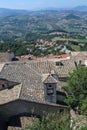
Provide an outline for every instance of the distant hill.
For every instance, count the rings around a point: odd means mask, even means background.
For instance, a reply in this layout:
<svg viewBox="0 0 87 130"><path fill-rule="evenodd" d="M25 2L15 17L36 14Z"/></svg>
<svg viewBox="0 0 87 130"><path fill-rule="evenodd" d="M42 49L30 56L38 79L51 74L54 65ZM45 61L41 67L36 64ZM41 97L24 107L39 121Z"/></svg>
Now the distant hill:
<svg viewBox="0 0 87 130"><path fill-rule="evenodd" d="M78 11L87 11L87 6L78 6L74 8L73 9L73 10Z"/></svg>
<svg viewBox="0 0 87 130"><path fill-rule="evenodd" d="M70 11L68 12L75 11L87 11L87 6L78 6L72 9L71 7L71 9L65 8L57 8L49 7L51 8L40 9L36 11L23 10L15 9L14 9L0 8L0 18L2 18L10 16L17 16L30 15L41 15L47 13L45 12L49 13L52 12L53 13L57 13L59 11ZM78 16L70 16L68 17L73 17L74 18Z"/></svg>
<svg viewBox="0 0 87 130"><path fill-rule="evenodd" d="M79 16L72 14L70 14L68 15L64 18L68 20L72 19L79 20L81 18Z"/></svg>
<svg viewBox="0 0 87 130"><path fill-rule="evenodd" d="M22 15L28 15L29 11L25 10L20 10L12 9L0 8L0 17L15 16Z"/></svg>
<svg viewBox="0 0 87 130"><path fill-rule="evenodd" d="M49 33L52 32L56 35L57 35L57 33L62 31L63 32L68 33L66 32L72 33L76 33L73 35L76 35L77 31L79 35L87 35L87 13L70 10L64 10L60 11L56 10L46 10L32 11L20 10L6 9L0 8L0 41L1 43L5 42L9 42L9 43L22 41L24 42L36 41L37 37L40 38L45 38L45 36L49 35L48 38L48 40L50 36ZM73 20L74 18L74 22L72 22Z"/></svg>

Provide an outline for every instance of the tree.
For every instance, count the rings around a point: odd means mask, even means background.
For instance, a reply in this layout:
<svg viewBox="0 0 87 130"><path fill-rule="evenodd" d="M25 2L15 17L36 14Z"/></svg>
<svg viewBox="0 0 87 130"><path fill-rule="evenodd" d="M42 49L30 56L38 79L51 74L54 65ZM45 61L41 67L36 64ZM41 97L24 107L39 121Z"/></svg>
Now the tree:
<svg viewBox="0 0 87 130"><path fill-rule="evenodd" d="M40 121L41 120L36 120L34 117L33 119L32 123L33 122L31 126L27 126L24 130L70 130L70 128L69 115L67 114L62 113L58 113L57 115L56 113L56 117L52 114L53 115L49 114L47 116L43 116L42 120Z"/></svg>
<svg viewBox="0 0 87 130"><path fill-rule="evenodd" d="M87 130L87 126L85 126L80 129L82 130Z"/></svg>
<svg viewBox="0 0 87 130"><path fill-rule="evenodd" d="M76 71L75 69L74 72L69 75L69 80L67 82L67 86L65 88L66 92L67 90L68 98L66 100L67 104L72 108L75 109L77 109L78 112L82 114L85 114L86 116L87 112L87 67L78 67Z"/></svg>

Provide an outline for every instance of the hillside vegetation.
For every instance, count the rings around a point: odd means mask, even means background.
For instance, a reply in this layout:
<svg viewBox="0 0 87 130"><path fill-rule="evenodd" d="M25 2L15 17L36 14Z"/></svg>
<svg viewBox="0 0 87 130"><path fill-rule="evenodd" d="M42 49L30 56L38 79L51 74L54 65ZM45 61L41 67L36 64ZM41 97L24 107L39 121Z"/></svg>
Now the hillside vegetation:
<svg viewBox="0 0 87 130"><path fill-rule="evenodd" d="M35 35L45 34L49 34L51 32L61 32L72 33L72 35L76 35L76 33L78 33L77 35L86 36L87 32L87 13L78 12L70 11L41 11L27 12L27 11L23 13L23 11L20 12L20 11L14 14L14 10L12 10L12 12L8 15L5 18L5 14L3 18L1 16L0 21L0 41L8 42L19 41L26 41L24 40L30 41L32 39L30 35L33 33L33 37ZM4 12L6 15L6 10Z"/></svg>
<svg viewBox="0 0 87 130"><path fill-rule="evenodd" d="M69 49L74 51L87 50L86 44L87 42L87 12L82 12L71 10L46 10L36 11L16 10L4 9L0 9L1 10L0 15L0 52L4 52L8 50L6 49L10 49L19 55L26 54L30 53L30 52L26 50L27 48L31 50L31 54L42 56L40 55L46 55L50 53L57 54L59 54L60 43L63 46L67 44L65 44L68 40L69 44L67 46ZM51 45L51 42L56 42L55 44ZM49 45L47 44L45 45L46 40L48 43L49 41ZM39 41L44 41L42 42Z"/></svg>

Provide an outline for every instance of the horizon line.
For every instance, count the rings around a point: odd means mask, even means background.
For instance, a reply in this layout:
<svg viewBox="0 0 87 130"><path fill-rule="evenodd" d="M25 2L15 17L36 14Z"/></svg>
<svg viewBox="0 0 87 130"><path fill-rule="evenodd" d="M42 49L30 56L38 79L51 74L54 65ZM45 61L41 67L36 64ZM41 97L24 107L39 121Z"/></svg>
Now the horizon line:
<svg viewBox="0 0 87 130"><path fill-rule="evenodd" d="M39 10L52 9L72 9L76 7L81 7L82 6L87 7L87 5L76 5L78 6L68 7L53 7L55 6L51 7L52 6L44 7L40 8L40 7L30 9L26 8L16 8L4 7L0 7L0 9L5 9L18 10L25 10L30 11Z"/></svg>

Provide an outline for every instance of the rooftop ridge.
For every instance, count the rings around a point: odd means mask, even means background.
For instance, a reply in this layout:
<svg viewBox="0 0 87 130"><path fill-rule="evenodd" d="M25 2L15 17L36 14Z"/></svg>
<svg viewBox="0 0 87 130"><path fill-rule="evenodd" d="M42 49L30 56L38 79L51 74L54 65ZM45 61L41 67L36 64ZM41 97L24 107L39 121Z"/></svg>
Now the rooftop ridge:
<svg viewBox="0 0 87 130"><path fill-rule="evenodd" d="M37 71L33 69L29 66L26 64L27 68L28 67L33 71L40 76L41 76L41 74L37 72Z"/></svg>
<svg viewBox="0 0 87 130"><path fill-rule="evenodd" d="M42 61L30 62L32 63L28 62L27 62L29 66L41 74L45 73L49 73L50 70L48 69L53 69L53 71L55 67L55 63L51 61L45 60L46 61Z"/></svg>
<svg viewBox="0 0 87 130"><path fill-rule="evenodd" d="M42 82L47 83L57 83L58 82L50 73L45 80Z"/></svg>

